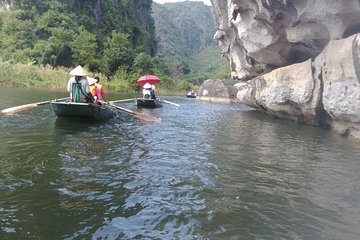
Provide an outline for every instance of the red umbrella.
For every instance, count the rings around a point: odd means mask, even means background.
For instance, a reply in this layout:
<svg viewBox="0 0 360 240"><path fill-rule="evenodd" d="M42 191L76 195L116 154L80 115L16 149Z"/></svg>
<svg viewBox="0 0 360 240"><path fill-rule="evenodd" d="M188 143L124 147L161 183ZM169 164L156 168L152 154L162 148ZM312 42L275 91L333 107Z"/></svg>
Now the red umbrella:
<svg viewBox="0 0 360 240"><path fill-rule="evenodd" d="M141 77L137 80L137 83L143 85L147 83L152 84L160 83L160 78L154 75L145 75Z"/></svg>

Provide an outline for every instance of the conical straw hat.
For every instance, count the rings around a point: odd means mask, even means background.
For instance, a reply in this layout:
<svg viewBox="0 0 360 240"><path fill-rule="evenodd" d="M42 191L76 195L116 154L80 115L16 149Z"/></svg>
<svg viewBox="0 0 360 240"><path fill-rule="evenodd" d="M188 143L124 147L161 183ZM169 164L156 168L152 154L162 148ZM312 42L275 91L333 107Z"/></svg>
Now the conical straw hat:
<svg viewBox="0 0 360 240"><path fill-rule="evenodd" d="M142 87L145 89L151 89L151 84L147 83Z"/></svg>
<svg viewBox="0 0 360 240"><path fill-rule="evenodd" d="M83 77L87 76L87 72L79 65L78 66L71 71L70 70L70 75L75 76L83 76Z"/></svg>

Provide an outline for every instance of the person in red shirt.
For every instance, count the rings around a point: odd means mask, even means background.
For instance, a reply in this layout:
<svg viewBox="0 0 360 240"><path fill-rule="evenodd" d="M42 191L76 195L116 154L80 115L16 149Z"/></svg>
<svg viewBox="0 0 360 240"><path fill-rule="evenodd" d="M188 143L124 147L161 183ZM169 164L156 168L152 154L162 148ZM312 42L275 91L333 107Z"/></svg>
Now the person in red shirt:
<svg viewBox="0 0 360 240"><path fill-rule="evenodd" d="M104 90L101 84L99 84L100 79L97 75L95 78L89 78L90 91L93 96L97 98L95 99L100 102L105 100L104 94Z"/></svg>

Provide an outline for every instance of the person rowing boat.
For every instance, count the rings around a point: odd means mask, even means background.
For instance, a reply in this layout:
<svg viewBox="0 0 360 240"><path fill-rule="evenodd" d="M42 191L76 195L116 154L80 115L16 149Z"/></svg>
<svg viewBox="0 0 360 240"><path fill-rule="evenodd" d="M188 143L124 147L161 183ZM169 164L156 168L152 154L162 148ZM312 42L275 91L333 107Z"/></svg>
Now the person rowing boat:
<svg viewBox="0 0 360 240"><path fill-rule="evenodd" d="M67 90L70 94L70 101L72 102L85 103L94 103L94 99L90 93L90 90L89 83L86 77L87 76L87 72L79 65L78 66L71 71L70 70L70 75L73 75L72 76L69 80L67 86Z"/></svg>

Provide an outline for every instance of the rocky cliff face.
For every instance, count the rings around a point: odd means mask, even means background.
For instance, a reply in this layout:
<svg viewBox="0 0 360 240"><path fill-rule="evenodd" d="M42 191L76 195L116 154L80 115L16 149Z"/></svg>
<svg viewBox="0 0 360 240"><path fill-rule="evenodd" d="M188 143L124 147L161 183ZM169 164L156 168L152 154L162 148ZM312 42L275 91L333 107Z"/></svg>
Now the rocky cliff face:
<svg viewBox="0 0 360 240"><path fill-rule="evenodd" d="M360 140L360 34L355 34L345 39L337 40L332 40L316 58L308 60L304 62L277 69L270 72L254 78L243 84L238 84L238 89L237 98L247 105L271 115L279 117L289 118L299 122L303 122L318 126L330 127L345 136L352 136Z"/></svg>
<svg viewBox="0 0 360 240"><path fill-rule="evenodd" d="M247 105L274 116L284 117L311 124L329 127L346 136L360 137L360 35L356 34L360 32L360 2L352 0L212 0L218 30L215 35L222 47L223 54L229 61L233 77L242 80L249 80L245 83L238 84L238 99Z"/></svg>
<svg viewBox="0 0 360 240"><path fill-rule="evenodd" d="M11 7L12 2L10 1L12 0L0 0L0 11L9 11Z"/></svg>
<svg viewBox="0 0 360 240"><path fill-rule="evenodd" d="M233 77L246 80L273 69L304 61L319 54L331 40L344 38L360 31L360 6L358 0L313 0L212 0L215 18L218 28L215 36L221 43L224 56L229 60Z"/></svg>

